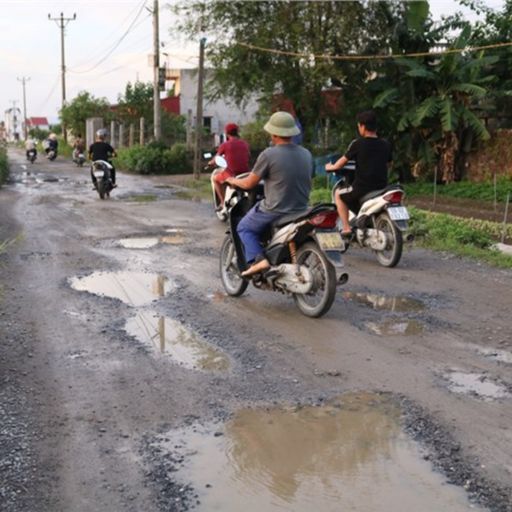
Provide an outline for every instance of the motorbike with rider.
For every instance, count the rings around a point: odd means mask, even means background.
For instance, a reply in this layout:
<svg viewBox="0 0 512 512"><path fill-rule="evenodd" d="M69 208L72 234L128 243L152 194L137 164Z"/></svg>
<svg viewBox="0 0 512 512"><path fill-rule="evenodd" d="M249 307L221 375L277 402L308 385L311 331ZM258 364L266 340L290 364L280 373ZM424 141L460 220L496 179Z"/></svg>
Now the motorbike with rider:
<svg viewBox="0 0 512 512"><path fill-rule="evenodd" d="M106 129L99 129L96 133L96 139L94 143L90 145L88 155L91 162L91 177L93 185L93 190L97 190L102 200L105 196L109 197L111 190L117 187L116 180L116 171L111 159L117 156L115 149L106 141L107 133Z"/></svg>
<svg viewBox="0 0 512 512"><path fill-rule="evenodd" d="M48 160L52 161L56 159L58 152L58 142L57 137L55 133L51 133L45 141L44 140L43 146Z"/></svg>

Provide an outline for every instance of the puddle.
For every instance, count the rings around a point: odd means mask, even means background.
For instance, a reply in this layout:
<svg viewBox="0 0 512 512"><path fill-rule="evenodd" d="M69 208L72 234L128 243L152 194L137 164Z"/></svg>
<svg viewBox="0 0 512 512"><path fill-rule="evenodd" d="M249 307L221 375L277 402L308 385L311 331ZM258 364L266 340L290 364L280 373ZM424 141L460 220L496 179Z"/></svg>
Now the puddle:
<svg viewBox="0 0 512 512"><path fill-rule="evenodd" d="M202 431L200 427L167 432L156 443L160 449L186 456L178 474L173 472L170 479L190 482L199 495L200 504L194 509L200 511L245 512L278 511L309 512L316 510L323 512L353 511L366 512L397 511L429 512L443 510L453 512L466 511L472 508L462 489L447 484L442 475L434 472L429 462L423 460L419 447L402 432L399 425L400 411L386 400L371 394L354 394L322 407L311 406L288 410L280 408L242 410L223 426Z"/></svg>
<svg viewBox="0 0 512 512"><path fill-rule="evenodd" d="M151 248L159 244L159 237L148 237L146 238L128 238L120 239L118 242L119 245L125 248L132 249L146 249Z"/></svg>
<svg viewBox="0 0 512 512"><path fill-rule="evenodd" d="M366 326L372 333L383 336L393 336L395 335L408 336L421 335L424 331L424 326L416 320L403 320L389 319L379 323L371 322L367 322Z"/></svg>
<svg viewBox="0 0 512 512"><path fill-rule="evenodd" d="M507 389L503 386L488 379L487 375L476 373L467 373L455 371L445 375L445 379L449 382L449 389L456 393L460 393L474 395L487 400L497 399L507 397L509 396Z"/></svg>
<svg viewBox="0 0 512 512"><path fill-rule="evenodd" d="M499 362L507 364L512 364L512 353L508 351L498 349L483 347L478 347L477 352L482 355L489 359Z"/></svg>
<svg viewBox="0 0 512 512"><path fill-rule="evenodd" d="M356 301L364 305L369 306L376 310L385 310L395 312L407 312L420 311L424 309L424 304L418 300L400 296L392 297L382 295L367 293L347 291L343 293L343 298Z"/></svg>
<svg viewBox="0 0 512 512"><path fill-rule="evenodd" d="M131 306L141 306L166 295L173 285L165 276L157 274L136 272L96 272L87 276L70 278L69 282L72 288L79 291L85 291L95 295L104 296L118 299Z"/></svg>
<svg viewBox="0 0 512 512"><path fill-rule="evenodd" d="M227 371L230 365L229 360L221 351L215 348L202 338L186 328L181 323L153 312L140 312L134 317L128 320L125 327L126 332L144 343L152 345L155 350L162 354L168 355L174 361L188 368L209 371Z"/></svg>

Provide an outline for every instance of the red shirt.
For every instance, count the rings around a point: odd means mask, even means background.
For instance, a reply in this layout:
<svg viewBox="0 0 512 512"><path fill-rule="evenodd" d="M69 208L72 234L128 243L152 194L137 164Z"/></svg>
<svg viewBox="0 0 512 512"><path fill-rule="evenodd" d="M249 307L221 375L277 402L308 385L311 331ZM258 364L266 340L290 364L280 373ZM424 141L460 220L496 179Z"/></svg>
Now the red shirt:
<svg viewBox="0 0 512 512"><path fill-rule="evenodd" d="M231 176L235 176L242 173L249 172L249 163L250 151L249 144L244 140L236 138L231 138L219 146L217 154L224 156L227 162L227 170Z"/></svg>

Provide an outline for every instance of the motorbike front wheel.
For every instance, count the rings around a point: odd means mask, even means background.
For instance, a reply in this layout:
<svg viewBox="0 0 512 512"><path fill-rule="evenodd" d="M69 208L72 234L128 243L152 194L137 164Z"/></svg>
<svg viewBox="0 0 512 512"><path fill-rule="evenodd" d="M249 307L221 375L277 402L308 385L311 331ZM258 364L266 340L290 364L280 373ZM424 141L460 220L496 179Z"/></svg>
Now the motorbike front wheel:
<svg viewBox="0 0 512 512"><path fill-rule="evenodd" d="M403 246L403 240L402 233L391 219L387 213L382 213L375 219L375 229L383 232L387 239L386 249L380 251L376 251L376 256L378 261L382 266L389 267L393 267L397 265L401 258Z"/></svg>
<svg viewBox="0 0 512 512"><path fill-rule="evenodd" d="M243 294L247 288L248 284L248 281L242 278L239 271L237 263L237 257L235 247L229 234L224 240L221 248L220 257L220 272L222 283L228 295L237 297Z"/></svg>
<svg viewBox="0 0 512 512"><path fill-rule="evenodd" d="M311 317L319 317L328 312L335 298L336 292L336 274L334 268L318 245L313 242L308 242L297 250L297 264L307 266L313 277L313 286L310 292L306 294L294 294L294 299L297 306L304 315Z"/></svg>

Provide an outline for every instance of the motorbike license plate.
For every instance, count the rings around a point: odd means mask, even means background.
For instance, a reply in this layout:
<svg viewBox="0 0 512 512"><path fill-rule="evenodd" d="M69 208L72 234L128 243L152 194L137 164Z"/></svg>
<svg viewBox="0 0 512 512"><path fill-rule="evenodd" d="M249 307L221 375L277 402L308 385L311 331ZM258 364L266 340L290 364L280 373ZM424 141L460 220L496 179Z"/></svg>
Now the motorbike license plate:
<svg viewBox="0 0 512 512"><path fill-rule="evenodd" d="M401 207L391 207L387 209L389 215L392 220L408 220L410 217L407 208L405 207L399 206Z"/></svg>
<svg viewBox="0 0 512 512"><path fill-rule="evenodd" d="M95 171L94 174L95 177L98 178L103 178L104 174L104 172L102 171Z"/></svg>
<svg viewBox="0 0 512 512"><path fill-rule="evenodd" d="M316 232L316 237L319 244L322 250L345 250L345 245L341 236L339 232L334 231L332 232Z"/></svg>

